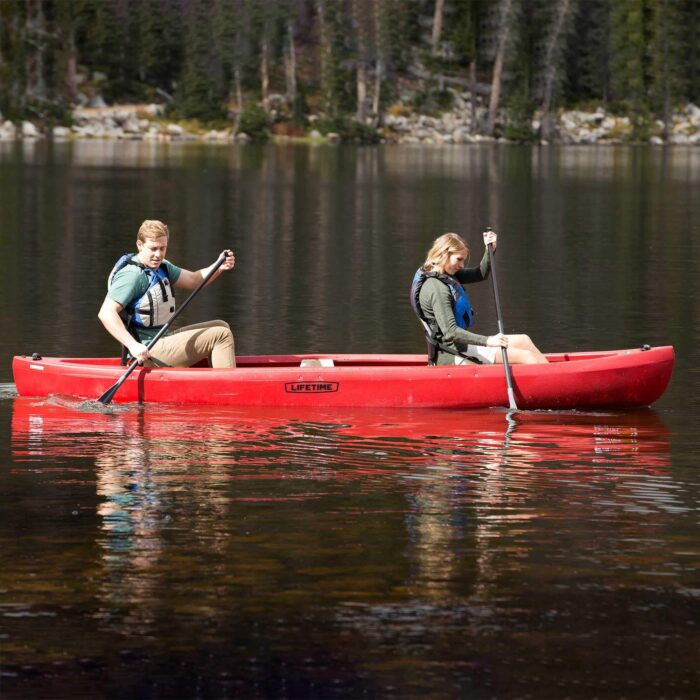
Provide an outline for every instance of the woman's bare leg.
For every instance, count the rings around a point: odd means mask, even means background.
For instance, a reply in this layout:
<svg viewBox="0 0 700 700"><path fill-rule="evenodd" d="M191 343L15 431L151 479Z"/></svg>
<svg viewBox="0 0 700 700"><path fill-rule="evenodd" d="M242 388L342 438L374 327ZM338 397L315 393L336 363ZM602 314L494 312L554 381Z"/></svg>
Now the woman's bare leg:
<svg viewBox="0 0 700 700"><path fill-rule="evenodd" d="M507 335L508 341L508 345L507 349L508 359L511 364L544 364L549 362L534 344L530 337L524 334L515 334L513 335ZM502 353L497 353L495 363L502 363Z"/></svg>

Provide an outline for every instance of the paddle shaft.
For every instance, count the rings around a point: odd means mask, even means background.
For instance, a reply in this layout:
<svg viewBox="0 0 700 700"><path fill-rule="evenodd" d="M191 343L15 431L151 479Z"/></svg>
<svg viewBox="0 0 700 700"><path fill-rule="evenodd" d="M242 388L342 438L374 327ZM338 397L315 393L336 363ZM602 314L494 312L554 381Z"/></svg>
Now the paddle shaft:
<svg viewBox="0 0 700 700"><path fill-rule="evenodd" d="M161 328L149 343L148 347L150 351L157 341L165 334L172 323L198 293L207 283L217 271L226 259L226 255L222 253L213 267L195 288L183 303L176 310ZM119 380L102 395L99 397L98 401L104 404L109 404L118 390L139 364L138 359L134 359Z"/></svg>
<svg viewBox="0 0 700 700"><path fill-rule="evenodd" d="M505 335L500 304L497 281L493 244L489 244L488 248L495 303L496 308L499 333ZM507 354L507 349L501 346L502 357L504 366L507 385L507 389L510 409L517 410L517 405L515 401L514 395L512 378L510 365Z"/></svg>

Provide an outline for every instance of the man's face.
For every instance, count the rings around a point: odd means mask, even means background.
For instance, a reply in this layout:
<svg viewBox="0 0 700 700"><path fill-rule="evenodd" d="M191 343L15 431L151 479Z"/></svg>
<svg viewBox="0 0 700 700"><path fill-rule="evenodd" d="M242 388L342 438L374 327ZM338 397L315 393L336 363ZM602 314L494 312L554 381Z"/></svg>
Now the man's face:
<svg viewBox="0 0 700 700"><path fill-rule="evenodd" d="M140 262L147 267L153 270L157 269L165 258L168 244L168 237L165 236L153 239L148 239L144 242L137 240L138 256Z"/></svg>

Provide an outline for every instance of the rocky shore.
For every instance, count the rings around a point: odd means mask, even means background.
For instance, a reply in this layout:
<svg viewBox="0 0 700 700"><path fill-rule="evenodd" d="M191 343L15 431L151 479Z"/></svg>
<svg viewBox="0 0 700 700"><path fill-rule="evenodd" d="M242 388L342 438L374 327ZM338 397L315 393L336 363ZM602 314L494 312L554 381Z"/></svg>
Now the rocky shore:
<svg viewBox="0 0 700 700"><path fill-rule="evenodd" d="M54 126L49 134L28 120L18 124L0 118L0 141L43 139L50 135L56 141L79 139L105 139L165 142L173 141L236 142L245 143L251 139L244 133L234 133L233 127L219 130L206 130L166 120L162 106L153 105L125 105L76 108L73 113L73 126ZM390 143L448 145L508 140L479 135L473 127L468 94L456 93L453 108L437 116L416 113L401 104L389 109L380 132L383 140ZM559 112L556 116L554 142L566 144L617 144L629 142L634 131L630 118L612 115L600 108L592 112L573 110ZM664 126L660 120L649 124L647 143L656 144L700 145L700 107L689 104L673 115L667 139L662 138ZM338 134L321 135L314 127L313 120L306 135L311 140L339 142ZM479 125L486 120L486 107L477 106L476 120ZM540 129L539 116L535 115L531 126L535 141Z"/></svg>

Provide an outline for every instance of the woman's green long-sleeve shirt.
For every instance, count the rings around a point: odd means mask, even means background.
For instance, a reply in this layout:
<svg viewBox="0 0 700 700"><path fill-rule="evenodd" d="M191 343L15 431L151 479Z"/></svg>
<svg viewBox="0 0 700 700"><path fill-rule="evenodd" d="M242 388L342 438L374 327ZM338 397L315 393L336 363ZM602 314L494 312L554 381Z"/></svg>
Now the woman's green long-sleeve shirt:
<svg viewBox="0 0 700 700"><path fill-rule="evenodd" d="M454 314L451 292L447 285L435 278L428 277L423 284L420 291L419 302L425 317L430 320L435 320L442 334L441 344L454 350L464 352L469 344L485 346L487 341L487 337L464 329L457 325ZM490 261L487 249L478 267L462 269L456 273L455 277L462 284L468 284L485 280L490 275ZM437 365L449 365L454 364L455 356L443 351L438 351Z"/></svg>

